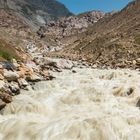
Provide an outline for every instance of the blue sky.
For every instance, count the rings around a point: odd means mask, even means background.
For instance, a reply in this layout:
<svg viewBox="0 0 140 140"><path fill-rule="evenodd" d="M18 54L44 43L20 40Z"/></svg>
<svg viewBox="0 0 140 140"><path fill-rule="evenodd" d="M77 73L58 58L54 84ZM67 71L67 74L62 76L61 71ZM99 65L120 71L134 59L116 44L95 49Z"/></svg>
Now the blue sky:
<svg viewBox="0 0 140 140"><path fill-rule="evenodd" d="M105 12L109 12L115 10L119 10L126 6L128 3L132 1L133 0L57 0L60 2L66 5L67 8L72 12L76 14L87 11L96 10L100 10Z"/></svg>

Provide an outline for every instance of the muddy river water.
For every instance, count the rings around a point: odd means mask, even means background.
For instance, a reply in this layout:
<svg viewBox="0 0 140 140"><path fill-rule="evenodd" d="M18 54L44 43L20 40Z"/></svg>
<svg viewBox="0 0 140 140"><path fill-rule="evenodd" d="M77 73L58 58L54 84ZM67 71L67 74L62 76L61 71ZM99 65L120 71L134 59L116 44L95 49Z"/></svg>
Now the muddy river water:
<svg viewBox="0 0 140 140"><path fill-rule="evenodd" d="M136 71L126 70L108 70L86 69L87 68L81 69L75 68L76 73L66 70L60 73L54 73L56 79L49 81L40 82L35 85L34 90L26 91L22 91L22 94L15 97L13 102L6 107L0 116L0 140L140 140L140 108L135 106L140 98L140 73Z"/></svg>

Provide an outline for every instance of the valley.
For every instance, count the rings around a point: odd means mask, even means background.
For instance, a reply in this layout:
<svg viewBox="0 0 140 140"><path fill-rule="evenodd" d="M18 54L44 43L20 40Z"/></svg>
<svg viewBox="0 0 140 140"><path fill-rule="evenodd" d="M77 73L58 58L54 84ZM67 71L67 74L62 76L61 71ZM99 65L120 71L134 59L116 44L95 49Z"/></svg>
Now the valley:
<svg viewBox="0 0 140 140"><path fill-rule="evenodd" d="M99 10L94 10L76 15L69 11L67 7L61 3L55 0L31 0L27 1L15 0L0 0L0 140L91 140L139 140L140 138L140 85L140 29L140 0L136 0L129 3L126 7L119 11L105 13Z"/></svg>

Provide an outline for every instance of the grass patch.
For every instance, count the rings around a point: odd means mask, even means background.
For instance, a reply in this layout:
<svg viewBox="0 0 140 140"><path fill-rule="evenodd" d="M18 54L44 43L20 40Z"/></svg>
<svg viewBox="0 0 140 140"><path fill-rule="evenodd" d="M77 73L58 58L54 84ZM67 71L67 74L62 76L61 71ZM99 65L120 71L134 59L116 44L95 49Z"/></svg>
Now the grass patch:
<svg viewBox="0 0 140 140"><path fill-rule="evenodd" d="M11 46L11 44L7 44L5 41L1 40L0 41L0 60L5 60L10 61L14 58L15 59L20 59L19 55L18 55L16 50L15 47Z"/></svg>
<svg viewBox="0 0 140 140"><path fill-rule="evenodd" d="M9 53L4 51L0 51L0 57L4 58L6 60L11 61L14 57L9 54Z"/></svg>

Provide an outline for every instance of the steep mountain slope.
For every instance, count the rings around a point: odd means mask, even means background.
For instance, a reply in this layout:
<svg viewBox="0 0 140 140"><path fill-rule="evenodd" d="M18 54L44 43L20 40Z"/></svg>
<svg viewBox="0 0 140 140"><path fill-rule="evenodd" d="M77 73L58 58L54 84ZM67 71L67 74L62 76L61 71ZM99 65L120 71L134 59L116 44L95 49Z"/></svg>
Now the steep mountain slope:
<svg viewBox="0 0 140 140"><path fill-rule="evenodd" d="M22 52L24 45L24 41L28 39L26 38L32 38L32 33L28 25L14 12L9 10L7 11L3 9L1 9L0 12L0 60L9 59L7 60L14 58L22 59L22 57L24 54L23 50Z"/></svg>
<svg viewBox="0 0 140 140"><path fill-rule="evenodd" d="M29 1L23 0L0 0L0 8L9 9L10 9L16 12L29 23L33 26L43 24L51 20L56 20L61 17L68 16L72 15L64 5L60 3L55 0L27 0Z"/></svg>
<svg viewBox="0 0 140 140"><path fill-rule="evenodd" d="M135 65L135 61L132 61L140 57L140 48L139 50L140 44L140 14L139 16L140 10L140 0L136 0L136 1L131 2L128 6L119 12L114 14L111 16L106 17L94 24L94 26L89 27L87 31L82 34L78 35L78 39L73 43L65 48L64 50L60 52L61 55L68 56L72 56L78 59L82 59L86 60L91 63L94 63L108 66L117 67L124 67L129 66L136 67Z"/></svg>

